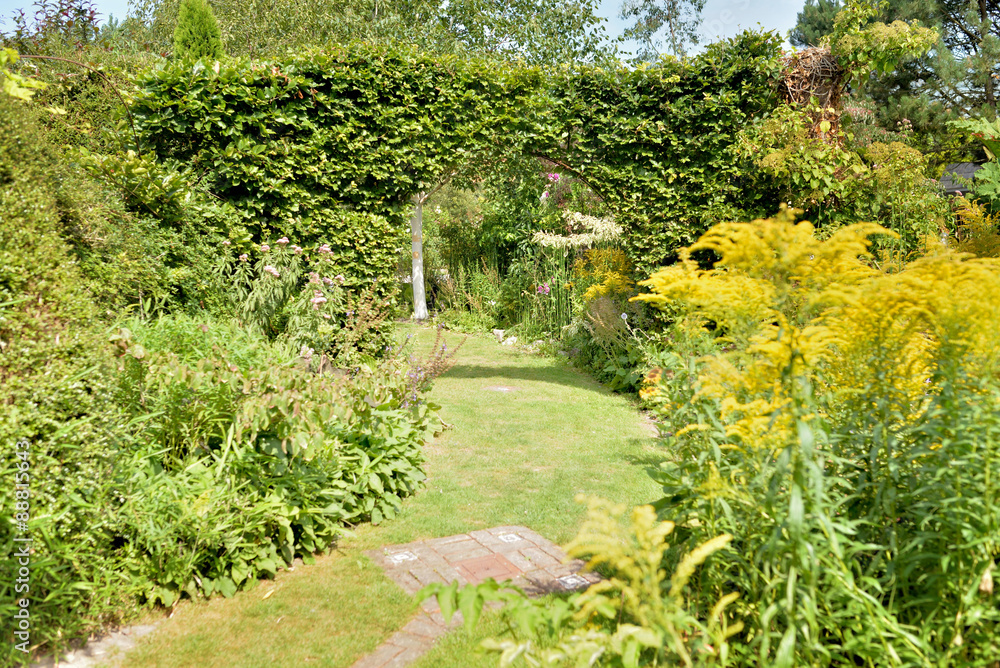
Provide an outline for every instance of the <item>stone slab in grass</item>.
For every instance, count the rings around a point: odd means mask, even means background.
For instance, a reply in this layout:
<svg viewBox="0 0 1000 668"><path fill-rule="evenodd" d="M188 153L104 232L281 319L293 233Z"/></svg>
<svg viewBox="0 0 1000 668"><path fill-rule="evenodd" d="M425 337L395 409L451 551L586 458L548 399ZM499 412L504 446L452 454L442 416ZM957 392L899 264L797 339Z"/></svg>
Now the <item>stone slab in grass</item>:
<svg viewBox="0 0 1000 668"><path fill-rule="evenodd" d="M477 584L491 578L499 582L509 581L533 596L557 592L566 592L585 588L601 578L596 574L581 572L585 562L569 559L563 550L531 529L520 526L504 526L452 536L385 547L365 553L382 567L389 577L411 595L432 582L448 584L456 580L460 585ZM436 600L430 599L423 603L427 612L437 612Z"/></svg>

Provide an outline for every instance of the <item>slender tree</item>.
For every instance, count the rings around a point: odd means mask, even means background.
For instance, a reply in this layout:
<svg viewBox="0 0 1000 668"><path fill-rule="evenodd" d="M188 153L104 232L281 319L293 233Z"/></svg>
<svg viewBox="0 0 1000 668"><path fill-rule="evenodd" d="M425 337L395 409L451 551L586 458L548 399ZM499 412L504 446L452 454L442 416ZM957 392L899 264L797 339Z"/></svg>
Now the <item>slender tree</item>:
<svg viewBox="0 0 1000 668"><path fill-rule="evenodd" d="M205 59L217 60L224 56L220 28L211 8L205 0L182 0L180 5L177 24L174 33L174 56L178 58Z"/></svg>
<svg viewBox="0 0 1000 668"><path fill-rule="evenodd" d="M620 13L621 19L634 20L633 25L625 31L625 37L636 41L640 44L637 59L649 62L656 60L664 47L668 48L673 55L680 56L685 54L688 46L698 44L698 28L702 21L701 13L707 0L624 0ZM663 38L658 37L662 32Z"/></svg>

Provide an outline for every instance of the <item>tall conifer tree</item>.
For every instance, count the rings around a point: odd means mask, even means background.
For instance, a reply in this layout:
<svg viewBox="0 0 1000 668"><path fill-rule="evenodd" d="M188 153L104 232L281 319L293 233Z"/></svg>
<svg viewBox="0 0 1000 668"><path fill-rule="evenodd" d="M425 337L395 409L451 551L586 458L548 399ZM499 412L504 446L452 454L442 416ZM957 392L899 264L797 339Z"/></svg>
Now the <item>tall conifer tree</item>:
<svg viewBox="0 0 1000 668"><path fill-rule="evenodd" d="M224 54L220 28L211 8L205 0L182 0L179 10L178 22L174 32L174 56L178 58L205 59L219 60Z"/></svg>

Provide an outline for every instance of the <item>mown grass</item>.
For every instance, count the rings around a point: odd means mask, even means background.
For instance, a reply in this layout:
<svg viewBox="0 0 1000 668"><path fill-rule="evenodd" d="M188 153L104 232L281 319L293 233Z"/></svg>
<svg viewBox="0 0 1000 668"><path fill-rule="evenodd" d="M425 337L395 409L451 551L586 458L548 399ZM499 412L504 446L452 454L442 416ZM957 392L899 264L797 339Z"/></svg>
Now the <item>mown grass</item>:
<svg viewBox="0 0 1000 668"><path fill-rule="evenodd" d="M442 406L441 417L453 426L428 445L428 488L405 502L399 517L378 526L362 525L327 555L227 600L184 603L123 659L128 666L349 666L406 623L417 607L414 603L363 554L364 550L500 525L527 525L559 544L573 538L585 512L573 499L579 492L633 505L655 499L657 488L644 469L662 459L648 426L627 399L613 395L590 378L554 359L528 355L500 346L490 337L469 337L455 358L456 365L437 381L429 399ZM472 637L460 631L444 639L420 664L429 667L495 665L495 658L476 655L481 636L504 631L492 615ZM413 335L416 353L426 353L434 339L434 330L405 325L401 335ZM450 332L445 337L450 349L463 338Z"/></svg>

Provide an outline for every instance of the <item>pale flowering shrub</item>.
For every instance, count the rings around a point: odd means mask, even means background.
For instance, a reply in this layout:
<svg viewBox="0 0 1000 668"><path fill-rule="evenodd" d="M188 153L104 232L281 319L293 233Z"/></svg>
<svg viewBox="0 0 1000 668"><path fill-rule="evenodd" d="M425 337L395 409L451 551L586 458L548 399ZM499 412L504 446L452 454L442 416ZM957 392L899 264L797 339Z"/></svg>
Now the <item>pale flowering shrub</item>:
<svg viewBox="0 0 1000 668"><path fill-rule="evenodd" d="M614 242L621 238L623 231L622 227L609 218L600 218L566 210L563 214L563 220L569 233L564 235L541 231L533 234L533 241L537 244L546 248L569 249L590 248L598 244Z"/></svg>
<svg viewBox="0 0 1000 668"><path fill-rule="evenodd" d="M231 291L232 314L242 323L275 340L286 340L297 348L315 350L317 359L322 355L337 360L338 365L349 366L358 352L375 354L385 349L386 342L378 326L386 320L390 297L376 297L376 284L352 291L347 289L345 275L339 272L331 247L325 242L307 251L284 236L272 244L261 244L259 257L244 252L234 259L231 254L223 253L224 261L215 269L220 283Z"/></svg>

